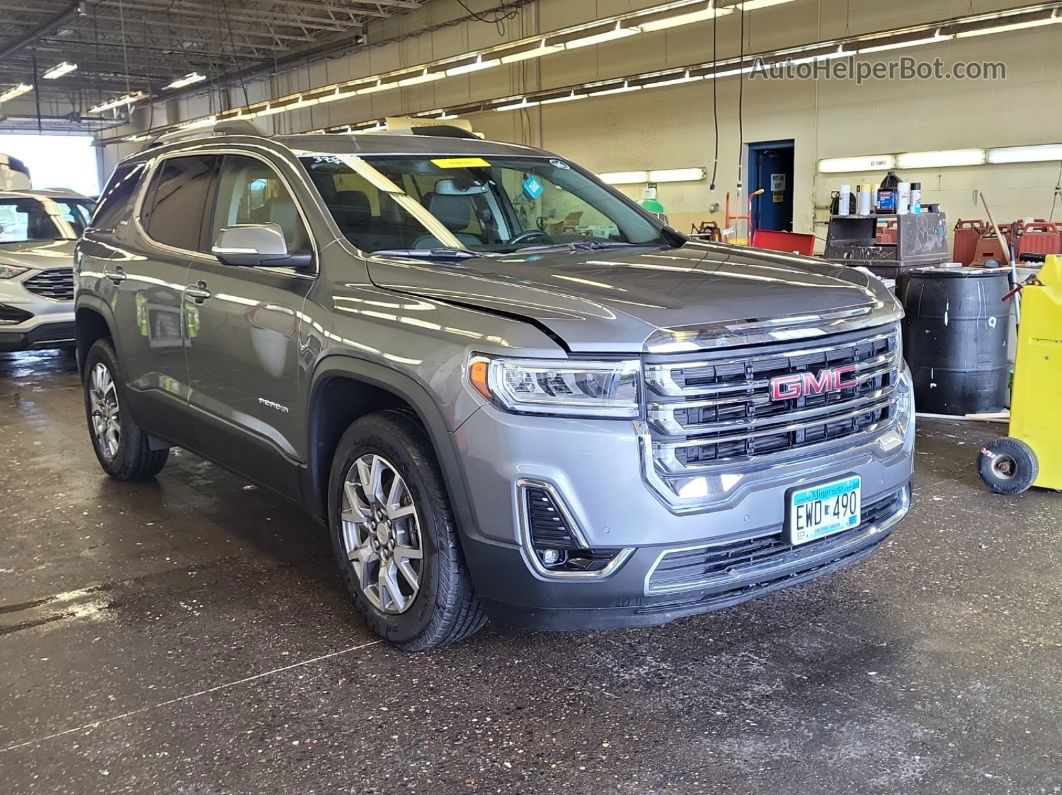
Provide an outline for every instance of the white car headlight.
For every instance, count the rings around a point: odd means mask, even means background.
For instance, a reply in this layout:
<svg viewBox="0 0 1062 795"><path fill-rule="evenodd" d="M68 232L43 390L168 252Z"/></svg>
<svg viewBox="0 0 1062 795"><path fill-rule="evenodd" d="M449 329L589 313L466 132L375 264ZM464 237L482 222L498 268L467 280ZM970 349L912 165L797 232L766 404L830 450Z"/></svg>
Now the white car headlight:
<svg viewBox="0 0 1062 795"><path fill-rule="evenodd" d="M601 361L514 359L475 356L469 361L469 382L479 393L512 412L568 416L611 418L637 418L639 414L639 360Z"/></svg>
<svg viewBox="0 0 1062 795"><path fill-rule="evenodd" d="M0 265L0 279L10 279L27 272L30 269L23 267L1 264Z"/></svg>

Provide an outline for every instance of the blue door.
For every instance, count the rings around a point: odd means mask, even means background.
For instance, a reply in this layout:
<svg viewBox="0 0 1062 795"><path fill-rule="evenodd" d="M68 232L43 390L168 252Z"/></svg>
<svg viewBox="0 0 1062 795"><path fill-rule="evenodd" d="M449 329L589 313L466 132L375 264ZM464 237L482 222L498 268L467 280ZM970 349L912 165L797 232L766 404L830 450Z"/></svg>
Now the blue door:
<svg viewBox="0 0 1062 795"><path fill-rule="evenodd" d="M752 200L752 229L792 231L793 217L793 193L794 141L785 140L749 144L749 194L761 188L763 192Z"/></svg>

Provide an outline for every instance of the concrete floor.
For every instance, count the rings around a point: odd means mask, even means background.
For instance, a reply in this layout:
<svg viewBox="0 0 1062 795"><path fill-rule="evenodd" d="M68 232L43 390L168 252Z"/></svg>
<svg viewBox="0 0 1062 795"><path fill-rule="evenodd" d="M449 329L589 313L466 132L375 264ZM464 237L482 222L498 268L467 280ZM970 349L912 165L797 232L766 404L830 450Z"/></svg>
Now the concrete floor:
<svg viewBox="0 0 1062 795"><path fill-rule="evenodd" d="M883 550L853 570L731 609L656 629L561 635L521 633L490 628L453 650L410 656L376 643L350 607L336 573L325 533L292 506L185 452L174 457L156 484L124 485L104 478L90 451L73 362L57 353L0 357L0 544L0 786L6 792L642 792L848 792L1033 793L1062 791L1062 496L1037 491L1013 500L989 495L978 482L973 464L977 443L1003 426L923 423L919 442L917 496L912 515Z"/></svg>

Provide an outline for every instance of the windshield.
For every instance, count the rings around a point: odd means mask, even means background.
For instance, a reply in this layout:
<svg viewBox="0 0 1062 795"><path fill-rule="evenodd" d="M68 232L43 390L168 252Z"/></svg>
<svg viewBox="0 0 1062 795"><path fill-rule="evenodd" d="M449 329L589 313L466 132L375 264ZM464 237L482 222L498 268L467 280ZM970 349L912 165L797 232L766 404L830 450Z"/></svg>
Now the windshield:
<svg viewBox="0 0 1062 795"><path fill-rule="evenodd" d="M565 245L588 247L611 245L666 245L657 226L601 184L558 158L311 155L300 158L343 234L362 251L411 252L458 248L479 253L507 253L526 248Z"/></svg>
<svg viewBox="0 0 1062 795"><path fill-rule="evenodd" d="M18 243L77 239L88 225L92 210L92 203L87 200L57 199L21 197L0 197L0 243Z"/></svg>

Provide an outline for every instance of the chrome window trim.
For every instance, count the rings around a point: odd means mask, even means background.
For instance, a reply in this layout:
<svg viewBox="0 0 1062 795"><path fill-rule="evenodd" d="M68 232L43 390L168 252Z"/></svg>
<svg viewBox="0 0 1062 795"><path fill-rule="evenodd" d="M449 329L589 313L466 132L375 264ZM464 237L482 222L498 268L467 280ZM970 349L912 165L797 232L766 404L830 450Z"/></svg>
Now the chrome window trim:
<svg viewBox="0 0 1062 795"><path fill-rule="evenodd" d="M602 579L611 576L634 554L635 548L622 548L616 555L603 569L596 571L558 571L545 568L534 551L531 535L530 518L528 514L526 494L528 488L540 488L547 492L571 529L574 538L582 549L591 549L583 533L558 489L550 482L534 478L521 478L516 481L517 512L521 549L529 565L536 574L545 579L558 580L577 580Z"/></svg>
<svg viewBox="0 0 1062 795"><path fill-rule="evenodd" d="M289 268L253 268L258 272L271 273L289 278L315 279L320 271L320 256L318 246L307 215L289 181L286 177L266 155L236 146L219 146L215 141L210 144L172 150L156 154L147 161L146 170L133 207L132 222L137 232L154 246L172 253L207 263L220 264L216 256L209 253L172 246L152 238L140 221L145 199L157 171L164 161L177 157L199 155L242 155L262 162L275 173L287 189L307 233L313 252L314 269L312 274ZM216 199L218 189L216 183L210 199ZM243 269L249 266L226 266Z"/></svg>
<svg viewBox="0 0 1062 795"><path fill-rule="evenodd" d="M770 577L773 572L787 568L795 559L757 565L753 564L742 570L713 575L697 580L672 586L654 588L650 586L653 575L668 555L680 554L775 535L780 531L730 537L708 543L665 549L657 557L645 576L643 590L645 596L654 596L692 591L732 582L739 583L753 577ZM911 490L909 484L900 489L900 503L896 511L884 519L865 528L856 536L842 544L837 544L820 550L816 553L797 559L802 563L813 565L820 560L848 552L866 544L868 540L891 531L909 512L911 505ZM783 523L781 532L785 532Z"/></svg>

